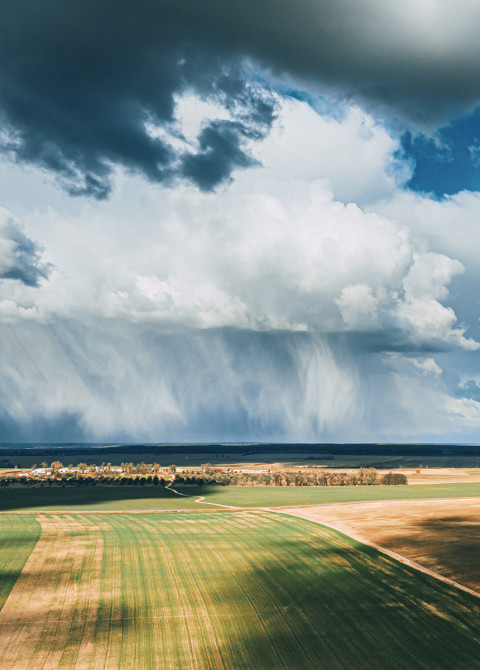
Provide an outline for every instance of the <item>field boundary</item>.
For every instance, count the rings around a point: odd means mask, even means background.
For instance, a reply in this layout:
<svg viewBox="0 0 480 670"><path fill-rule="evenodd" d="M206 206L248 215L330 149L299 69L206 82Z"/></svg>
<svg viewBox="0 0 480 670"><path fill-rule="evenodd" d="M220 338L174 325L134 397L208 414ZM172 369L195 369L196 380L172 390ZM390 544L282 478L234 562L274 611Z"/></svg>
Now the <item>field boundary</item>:
<svg viewBox="0 0 480 670"><path fill-rule="evenodd" d="M236 506L220 504L218 503L209 502L205 502L205 496L200 496L194 501L197 503L210 505L227 509L232 510L259 509L257 508L244 508Z"/></svg>
<svg viewBox="0 0 480 670"><path fill-rule="evenodd" d="M127 514L125 515L140 514L158 514L197 513L214 512L237 511L246 511L263 510L268 509L263 507L257 507L255 508L241 508L215 509L207 510L199 508L170 509L166 510L158 509L120 510L77 510L73 509L59 510L28 510L6 511L0 511L0 515L41 515L45 514L52 515L87 515L91 514L98 515ZM212 505L215 503L207 503Z"/></svg>
<svg viewBox="0 0 480 670"><path fill-rule="evenodd" d="M188 495L177 490L171 487L171 483L165 487L165 488L175 493L180 496L188 498L197 498L193 501L196 503L212 505L218 507L230 509L243 509L236 506L227 505L215 503L204 502L206 496L196 496Z"/></svg>
<svg viewBox="0 0 480 670"><path fill-rule="evenodd" d="M423 566L404 556L370 541L354 533L339 525L329 523L312 519L304 519L318 525L324 526L336 531L354 540L396 560L405 565L467 593L479 599L480 599L480 593L432 570ZM278 514L285 514L297 518L302 519L304 518L288 511L275 508L264 508L265 510ZM297 507L308 507L306 505ZM347 503L338 503L342 505Z"/></svg>
<svg viewBox="0 0 480 670"><path fill-rule="evenodd" d="M286 505L282 505L258 508L257 509L281 510L288 507L295 508L341 505L372 504L396 502L401 502L405 503L423 501L443 501L464 500L471 501L480 500L480 496L460 496L444 498L446 497L430 498L403 498L385 499L363 500L354 500L338 502L322 502ZM253 508L241 508L244 509L255 509Z"/></svg>
<svg viewBox="0 0 480 670"><path fill-rule="evenodd" d="M244 507L205 501L206 496L188 495L169 487L164 488L182 497L191 499L194 503L210 506L210 511L246 511L263 510L279 512L283 510L292 508L299 509L303 508L351 505L363 505L383 503L387 504L396 502L409 503L417 503L421 501L426 501L430 502L439 501L449 502L457 500L468 501L480 501L480 496L458 496L454 497L390 499L360 500L336 502L319 502L299 504L287 504L266 506L260 505ZM0 515L16 514L20 515L59 514L159 514L182 513L194 513L201 510L195 507L184 509L162 509L154 508L114 510L96 509L77 509L73 506L66 509L40 509L14 510L0 510Z"/></svg>

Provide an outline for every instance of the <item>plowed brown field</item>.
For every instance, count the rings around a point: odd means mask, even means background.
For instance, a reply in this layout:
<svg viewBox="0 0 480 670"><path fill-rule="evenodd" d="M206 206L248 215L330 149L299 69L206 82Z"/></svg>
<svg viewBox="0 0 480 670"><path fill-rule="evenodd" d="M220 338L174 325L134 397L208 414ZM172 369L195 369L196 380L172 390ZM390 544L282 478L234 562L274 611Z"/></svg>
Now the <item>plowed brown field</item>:
<svg viewBox="0 0 480 670"><path fill-rule="evenodd" d="M284 508L283 511L296 516L325 524L399 554L437 573L476 591L480 592L480 498L470 499L420 500L369 502Z"/></svg>

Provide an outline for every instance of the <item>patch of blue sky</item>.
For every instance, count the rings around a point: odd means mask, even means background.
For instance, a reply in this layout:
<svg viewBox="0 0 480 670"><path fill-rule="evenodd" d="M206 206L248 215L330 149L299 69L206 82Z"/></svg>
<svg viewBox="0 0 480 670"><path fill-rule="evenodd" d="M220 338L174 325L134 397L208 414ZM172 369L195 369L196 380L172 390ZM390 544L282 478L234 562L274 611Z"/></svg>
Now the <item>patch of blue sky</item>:
<svg viewBox="0 0 480 670"><path fill-rule="evenodd" d="M348 112L349 106L338 96L318 94L293 85L292 81L283 77L277 77L268 71L255 68L247 61L242 64L242 70L243 74L250 82L258 84L271 90L281 98L291 98L307 104L320 115L332 118L338 121L342 121Z"/></svg>
<svg viewBox="0 0 480 670"><path fill-rule="evenodd" d="M438 199L455 194L463 190L480 191L480 107L474 113L451 122L449 125L439 130L433 138L421 134L415 135L407 131L402 137L401 143L404 154L415 162L414 170L411 178L407 184L407 188L417 192L428 193Z"/></svg>
<svg viewBox="0 0 480 670"><path fill-rule="evenodd" d="M274 89L277 94L286 98L292 98L307 104L316 112L321 116L325 116L340 121L344 119L348 111L348 105L344 104L337 99L330 96L320 95L316 95L302 89L300 89L284 84L276 83Z"/></svg>

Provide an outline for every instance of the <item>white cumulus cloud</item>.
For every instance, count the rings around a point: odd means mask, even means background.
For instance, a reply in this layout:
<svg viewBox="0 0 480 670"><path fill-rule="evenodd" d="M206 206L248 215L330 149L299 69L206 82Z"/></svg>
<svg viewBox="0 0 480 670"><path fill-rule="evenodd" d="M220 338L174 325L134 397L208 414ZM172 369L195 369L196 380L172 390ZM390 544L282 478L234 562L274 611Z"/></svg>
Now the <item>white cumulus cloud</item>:
<svg viewBox="0 0 480 670"><path fill-rule="evenodd" d="M68 416L82 435L153 439L163 431L166 438L213 439L213 435L300 439L375 439L380 436L454 432L476 424L478 406L455 396L435 352L471 352L479 346L458 313L463 308L457 282L475 279L474 246L480 240L473 219L480 211L478 196L461 196L437 204L421 196L405 195L402 186L409 168L397 157L398 141L355 107L340 118L321 117L304 103L290 100L284 103L270 137L255 147L256 157L263 165L238 174L234 182L213 195L184 185L173 190L149 186L139 177L117 173L117 190L109 201L68 205L59 197L54 206L25 210L22 217L26 238L40 241L53 270L34 287L20 281L0 280L0 321L7 344L0 365L15 391L16 401L3 399L10 423L26 421L26 415L51 417L52 425ZM447 233L455 219L459 237L449 243ZM215 432L211 422L223 416L224 428ZM25 174L26 184L38 177Z"/></svg>

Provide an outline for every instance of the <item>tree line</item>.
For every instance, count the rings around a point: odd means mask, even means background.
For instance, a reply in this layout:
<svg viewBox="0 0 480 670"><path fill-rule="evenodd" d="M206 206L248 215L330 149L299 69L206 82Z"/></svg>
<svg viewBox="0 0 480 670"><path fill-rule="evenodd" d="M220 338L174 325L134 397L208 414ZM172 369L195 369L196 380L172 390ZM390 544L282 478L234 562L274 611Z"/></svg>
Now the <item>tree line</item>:
<svg viewBox="0 0 480 670"><path fill-rule="evenodd" d="M128 476L102 475L94 476L90 475L74 476L68 476L68 474L61 473L56 476L43 477L17 477L9 475L0 477L0 487L15 485L19 485L24 487L41 486L51 486L49 487L62 486L83 487L101 485L126 486L144 485L165 486L172 482L156 475L140 476Z"/></svg>
<svg viewBox="0 0 480 670"><path fill-rule="evenodd" d="M61 462L52 462L47 472L35 473L33 466L28 476L0 475L0 486L8 486L12 484L19 484L25 486L45 485L50 486L93 486L98 484L118 486L165 486L169 484L191 486L215 485L226 486L359 486L386 485L404 485L408 483L406 475L396 472L391 472L379 477L376 468L362 468L356 472L334 472L326 470L292 472L279 470L258 473L230 472L214 468L209 464L202 466L200 474L176 474L176 465L171 465L168 469L171 477L164 478L159 472L160 466L141 464L122 464L121 474L109 464L98 467L94 465L79 464L74 471L72 466L65 471Z"/></svg>
<svg viewBox="0 0 480 670"><path fill-rule="evenodd" d="M375 468L361 468L357 473L338 472L331 472L324 470L314 473L279 471L275 471L267 473L226 473L213 470L202 475L176 475L175 480L175 485L205 485L242 486L353 486L390 485L404 485L409 483L405 474L391 472L379 477Z"/></svg>

